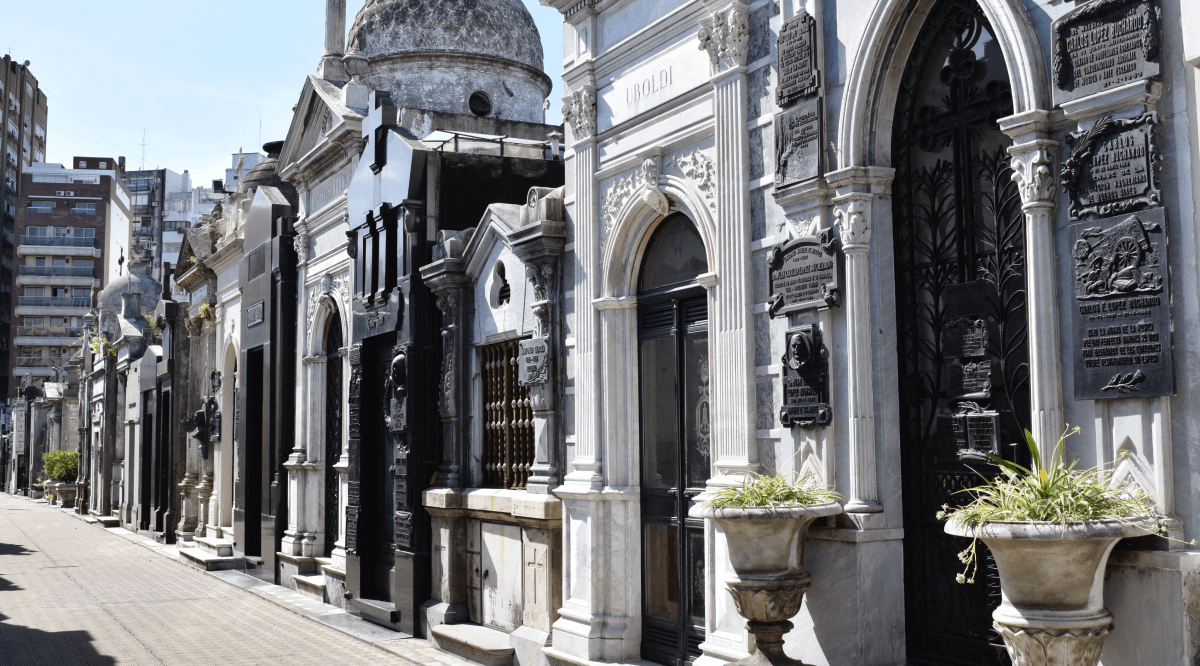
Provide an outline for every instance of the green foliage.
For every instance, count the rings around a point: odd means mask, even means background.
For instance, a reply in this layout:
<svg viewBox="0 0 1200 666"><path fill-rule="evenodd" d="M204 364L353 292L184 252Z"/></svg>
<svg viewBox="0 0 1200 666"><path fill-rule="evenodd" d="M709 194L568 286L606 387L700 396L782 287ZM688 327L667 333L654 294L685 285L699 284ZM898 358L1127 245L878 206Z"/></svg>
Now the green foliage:
<svg viewBox="0 0 1200 666"><path fill-rule="evenodd" d="M90 346L93 353L99 355L103 353L112 356L116 356L118 351L107 341L107 336L102 334L98 336L92 336L90 340Z"/></svg>
<svg viewBox="0 0 1200 666"><path fill-rule="evenodd" d="M150 329L153 334L157 334L159 331L154 315L146 314L144 317L148 323Z"/></svg>
<svg viewBox="0 0 1200 666"><path fill-rule="evenodd" d="M957 508L944 507L937 514L938 520L951 520L962 527L976 527L976 535L967 549L959 553L959 558L967 567L957 577L958 583L973 583L978 564L976 550L979 527L988 522L1044 522L1064 525L1105 520L1144 527L1147 534L1159 533L1144 520L1156 515L1155 502L1145 491L1128 483L1117 485L1113 483L1114 470L1099 467L1076 472L1074 462L1068 465L1063 463L1064 440L1079 431L1078 427L1061 435L1054 451L1052 463L1044 467L1037 444L1029 430L1024 431L1033 464L1028 468L989 454L990 460L998 466L1003 475L994 479L984 476L982 485L960 491L972 495L972 502Z"/></svg>
<svg viewBox="0 0 1200 666"><path fill-rule="evenodd" d="M77 480L78 461L79 455L77 451L69 450L48 452L43 455L44 474L55 481L73 483Z"/></svg>
<svg viewBox="0 0 1200 666"><path fill-rule="evenodd" d="M840 495L834 490L818 487L813 484L811 475L791 481L793 476L752 474L745 477L743 486L724 488L716 492L707 505L714 507L786 507L819 505L832 503L840 499Z"/></svg>

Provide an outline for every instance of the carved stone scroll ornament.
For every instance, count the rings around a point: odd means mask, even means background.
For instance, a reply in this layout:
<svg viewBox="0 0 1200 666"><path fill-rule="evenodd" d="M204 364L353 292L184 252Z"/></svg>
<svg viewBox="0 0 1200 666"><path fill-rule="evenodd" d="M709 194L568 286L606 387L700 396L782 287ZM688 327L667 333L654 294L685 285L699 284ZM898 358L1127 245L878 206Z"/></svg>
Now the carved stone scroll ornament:
<svg viewBox="0 0 1200 666"><path fill-rule="evenodd" d="M591 136L596 133L597 100L595 91L588 86L577 90L569 92L564 99L564 106L562 111L564 122L572 127L576 138L583 138Z"/></svg>
<svg viewBox="0 0 1200 666"><path fill-rule="evenodd" d="M718 73L734 67L745 66L749 48L748 11L743 7L736 7L725 11L713 13L706 24L702 24L698 33L699 49L708 52L713 74Z"/></svg>
<svg viewBox="0 0 1200 666"><path fill-rule="evenodd" d="M300 262L307 261L310 244L310 235L305 231L299 231L294 239L294 248Z"/></svg>
<svg viewBox="0 0 1200 666"><path fill-rule="evenodd" d="M715 211L715 166L712 160L701 150L697 149L691 153L674 158L666 165L678 168L683 175L692 181L703 194L710 208Z"/></svg>
<svg viewBox="0 0 1200 666"><path fill-rule="evenodd" d="M662 196L658 188L659 170L656 158L650 157L645 159L640 167L627 177L616 180L610 188L602 204L604 219L604 237L607 238L615 224L622 210L631 197L641 192L653 192ZM662 215L665 211L658 211Z"/></svg>
<svg viewBox="0 0 1200 666"><path fill-rule="evenodd" d="M850 200L835 209L834 216L836 225L839 231L843 246L853 246L867 244L871 241L871 229L864 215L864 204L857 200Z"/></svg>

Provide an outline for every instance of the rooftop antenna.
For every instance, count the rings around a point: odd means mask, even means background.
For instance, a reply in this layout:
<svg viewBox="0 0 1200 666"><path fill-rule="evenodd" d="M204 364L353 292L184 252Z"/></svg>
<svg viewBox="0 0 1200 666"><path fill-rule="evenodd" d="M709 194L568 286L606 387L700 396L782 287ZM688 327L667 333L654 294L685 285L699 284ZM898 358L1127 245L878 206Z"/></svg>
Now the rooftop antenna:
<svg viewBox="0 0 1200 666"><path fill-rule="evenodd" d="M260 97L260 111L259 126L258 145L261 146L262 144L262 102Z"/></svg>
<svg viewBox="0 0 1200 666"><path fill-rule="evenodd" d="M144 129L142 146L141 165L141 170L145 171L146 162L145 158L146 138L146 130Z"/></svg>

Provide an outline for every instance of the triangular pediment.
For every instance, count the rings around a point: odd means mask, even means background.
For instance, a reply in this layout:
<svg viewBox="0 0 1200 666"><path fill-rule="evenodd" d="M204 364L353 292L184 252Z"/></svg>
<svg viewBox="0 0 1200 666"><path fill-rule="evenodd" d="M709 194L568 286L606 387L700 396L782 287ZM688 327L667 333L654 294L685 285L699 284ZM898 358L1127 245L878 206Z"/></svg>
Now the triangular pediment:
<svg viewBox="0 0 1200 666"><path fill-rule="evenodd" d="M356 111L345 106L342 102L341 87L313 75L309 75L302 90L279 160L281 173L317 148L332 130L346 123L359 124L364 116Z"/></svg>

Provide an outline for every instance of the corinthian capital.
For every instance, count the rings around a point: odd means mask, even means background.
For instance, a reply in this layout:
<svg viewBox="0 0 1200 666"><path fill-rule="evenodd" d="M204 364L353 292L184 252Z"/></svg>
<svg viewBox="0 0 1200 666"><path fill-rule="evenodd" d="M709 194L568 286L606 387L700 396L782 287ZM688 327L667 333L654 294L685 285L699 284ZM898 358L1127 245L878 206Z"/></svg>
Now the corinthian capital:
<svg viewBox="0 0 1200 666"><path fill-rule="evenodd" d="M708 52L713 74L718 73L734 67L745 66L748 53L749 41L748 12L745 5L738 3L726 10L712 13L707 22L702 23L698 33L699 49Z"/></svg>
<svg viewBox="0 0 1200 666"><path fill-rule="evenodd" d="M1052 205L1055 200L1054 154L1059 150L1059 142L1044 140L1035 140L1029 142L1015 145L1009 148L1013 172L1012 179L1017 185L1024 205L1039 203Z"/></svg>
<svg viewBox="0 0 1200 666"><path fill-rule="evenodd" d="M577 139L585 138L593 135L596 130L596 92L590 85L574 91L570 91L564 99L563 116L564 122L570 125Z"/></svg>
<svg viewBox="0 0 1200 666"><path fill-rule="evenodd" d="M865 193L851 193L834 199L834 221L839 231L842 243L847 249L851 249L855 246L870 244L872 230L870 226L868 213L872 195Z"/></svg>

